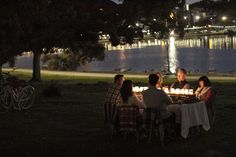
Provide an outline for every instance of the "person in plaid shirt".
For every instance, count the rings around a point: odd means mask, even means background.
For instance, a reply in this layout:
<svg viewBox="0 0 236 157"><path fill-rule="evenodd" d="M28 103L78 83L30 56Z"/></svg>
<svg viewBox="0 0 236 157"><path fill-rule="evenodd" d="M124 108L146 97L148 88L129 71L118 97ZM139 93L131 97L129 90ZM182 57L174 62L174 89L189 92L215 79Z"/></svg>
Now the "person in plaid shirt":
<svg viewBox="0 0 236 157"><path fill-rule="evenodd" d="M116 109L121 103L120 89L123 83L124 79L124 75L121 75L119 74L114 77L114 83L113 85L109 87L106 97L104 105L105 113L105 123L108 122L110 122L114 120L114 115L116 111Z"/></svg>

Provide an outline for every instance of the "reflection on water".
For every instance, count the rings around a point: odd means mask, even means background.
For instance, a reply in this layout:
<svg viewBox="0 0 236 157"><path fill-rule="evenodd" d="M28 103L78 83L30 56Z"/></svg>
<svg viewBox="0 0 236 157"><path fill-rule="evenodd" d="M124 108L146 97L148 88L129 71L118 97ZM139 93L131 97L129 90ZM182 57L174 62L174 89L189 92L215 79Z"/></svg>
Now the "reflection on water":
<svg viewBox="0 0 236 157"><path fill-rule="evenodd" d="M181 39L175 40L175 44L176 48L199 48L218 49L235 49L236 47L236 37L220 36L217 37L213 36L207 37L209 36L205 36L205 37L190 39L185 39L179 40ZM128 45L123 45L115 47L114 47L109 43L104 43L105 47L108 51L115 50L125 49L142 48L149 46L163 46L167 44L164 40L162 40L152 39L154 40L140 41L131 45L127 44Z"/></svg>
<svg viewBox="0 0 236 157"><path fill-rule="evenodd" d="M168 52L169 53L167 59L168 59L167 61L169 65L168 64L169 68L168 66L168 71L172 72L170 73L175 73L175 69L176 70L178 65L177 54L178 53L175 46L175 39L174 37L170 37L169 42L170 42Z"/></svg>
<svg viewBox="0 0 236 157"><path fill-rule="evenodd" d="M206 37L194 39L175 40L174 38L170 38L168 42L163 40L158 40L140 41L132 45L124 45L117 47L113 47L108 43L105 44L106 49L107 48L105 60L101 62L99 61L95 61L84 66L78 68L79 71L122 71L143 72L164 71L168 71L175 72L176 68L181 67L185 68L191 72L200 72L205 73L211 71L215 71L221 73L236 73L236 62L235 64L236 56L236 38L234 37L220 36L222 37ZM32 68L32 56L19 56L16 65L19 68Z"/></svg>

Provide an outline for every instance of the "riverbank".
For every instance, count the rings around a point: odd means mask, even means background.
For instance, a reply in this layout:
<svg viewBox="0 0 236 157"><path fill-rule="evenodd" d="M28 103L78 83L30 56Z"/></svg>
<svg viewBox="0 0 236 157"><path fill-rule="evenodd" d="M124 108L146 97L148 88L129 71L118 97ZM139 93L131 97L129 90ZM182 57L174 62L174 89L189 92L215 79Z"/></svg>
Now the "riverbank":
<svg viewBox="0 0 236 157"><path fill-rule="evenodd" d="M59 81L64 81L66 80L75 81L77 80L82 82L83 83L94 83L97 81L113 82L113 76L118 73L104 72L84 72L64 71L57 71L41 70L42 80L45 81L52 81L50 80ZM208 75L210 79L210 80L222 82L228 82L235 81L236 83L236 75L232 74L218 74L214 73L216 74L192 74L188 75L188 80L192 81L196 80L202 75ZM23 79L27 80L31 80L30 79L32 75L32 70L28 69L17 69L13 70L8 68L4 68L3 71L6 72L10 72L10 74L18 76ZM133 79L136 81L146 82L148 77L148 73L121 73L124 74L127 79ZM165 78L172 80L176 79L176 75L165 75Z"/></svg>

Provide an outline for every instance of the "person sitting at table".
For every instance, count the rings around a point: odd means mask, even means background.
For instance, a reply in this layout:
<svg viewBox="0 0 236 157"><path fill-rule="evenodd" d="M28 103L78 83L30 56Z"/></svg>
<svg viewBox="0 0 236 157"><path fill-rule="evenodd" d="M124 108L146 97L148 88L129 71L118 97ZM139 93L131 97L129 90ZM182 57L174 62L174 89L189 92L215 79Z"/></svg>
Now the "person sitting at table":
<svg viewBox="0 0 236 157"><path fill-rule="evenodd" d="M181 68L179 68L177 72L177 77L178 81L173 83L170 88L177 88L184 89L188 89L190 88L190 84L186 81L186 75L187 73L185 69Z"/></svg>
<svg viewBox="0 0 236 157"><path fill-rule="evenodd" d="M159 78L156 74L150 74L149 77L149 89L146 90L142 92L143 98L143 100L147 108L149 108L160 109L161 113L161 117L162 119L166 119L170 117L171 116L171 112L168 112L166 108L167 106L168 105L172 103L172 101L170 97L162 90L156 88Z"/></svg>
<svg viewBox="0 0 236 157"><path fill-rule="evenodd" d="M206 105L207 110L210 123L212 124L213 112L212 104L215 98L216 93L211 86L211 83L208 77L206 76L201 76L198 81L199 82L199 86L196 91L195 94L198 99L204 101Z"/></svg>
<svg viewBox="0 0 236 157"><path fill-rule="evenodd" d="M211 85L211 83L207 76L201 76L198 80L199 86L196 91L195 94L197 98L203 101L204 101L207 106L211 104L213 100L215 92L212 88Z"/></svg>
<svg viewBox="0 0 236 157"><path fill-rule="evenodd" d="M120 93L122 102L121 105L123 105L138 106L140 108L146 108L145 104L139 100L133 91L133 82L130 80L125 80L123 83L122 88L121 86Z"/></svg>
<svg viewBox="0 0 236 157"><path fill-rule="evenodd" d="M110 122L115 118L114 115L116 111L116 109L120 104L121 103L120 90L122 86L124 79L124 75L118 74L119 75L115 75L114 80L114 84L112 84L109 88L106 96L104 105L105 113L105 119L104 121L105 123Z"/></svg>
<svg viewBox="0 0 236 157"><path fill-rule="evenodd" d="M199 82L199 86L196 91L195 94L197 98L205 102L206 105L210 104L211 102L212 104L212 97L214 93L214 92L211 86L211 83L207 76L201 76L198 81Z"/></svg>

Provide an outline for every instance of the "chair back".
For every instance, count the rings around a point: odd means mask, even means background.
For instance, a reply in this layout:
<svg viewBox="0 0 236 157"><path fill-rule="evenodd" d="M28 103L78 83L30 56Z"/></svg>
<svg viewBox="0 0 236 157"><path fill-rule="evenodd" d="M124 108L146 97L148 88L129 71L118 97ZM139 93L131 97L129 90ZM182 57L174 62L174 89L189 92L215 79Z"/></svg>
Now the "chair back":
<svg viewBox="0 0 236 157"><path fill-rule="evenodd" d="M159 109L153 108L146 108L145 111L145 117L144 115L145 119L145 126L146 124L145 128L149 129L151 126L156 124L157 125L161 120L161 113Z"/></svg>
<svg viewBox="0 0 236 157"><path fill-rule="evenodd" d="M217 91L214 89L212 89L212 94L209 101L209 107L211 108L213 104L215 101L217 95Z"/></svg>
<svg viewBox="0 0 236 157"><path fill-rule="evenodd" d="M136 132L138 128L138 123L139 111L139 107L137 106L133 106L124 105L120 106L118 110L119 126L121 132Z"/></svg>
<svg viewBox="0 0 236 157"><path fill-rule="evenodd" d="M115 119L117 112L117 106L115 104L109 103L105 103L104 106L104 122L107 123L112 123L116 120Z"/></svg>
<svg viewBox="0 0 236 157"><path fill-rule="evenodd" d="M214 108L214 103L216 99L217 93L218 92L214 89L212 89L212 95L210 99L209 104L206 104L207 112L209 121L211 128L215 129L214 128L214 124L215 120L216 110Z"/></svg>

